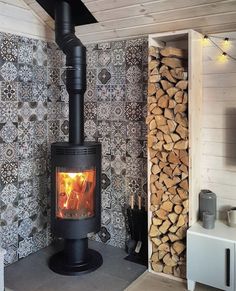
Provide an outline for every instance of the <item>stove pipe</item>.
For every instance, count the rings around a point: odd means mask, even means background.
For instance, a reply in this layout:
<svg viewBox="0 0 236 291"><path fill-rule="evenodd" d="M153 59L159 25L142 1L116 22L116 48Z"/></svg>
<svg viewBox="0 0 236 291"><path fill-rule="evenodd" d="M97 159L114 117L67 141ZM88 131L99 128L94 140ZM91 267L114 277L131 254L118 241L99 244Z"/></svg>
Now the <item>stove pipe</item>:
<svg viewBox="0 0 236 291"><path fill-rule="evenodd" d="M69 142L73 144L83 144L84 140L84 94L86 90L86 49L81 42L75 35L75 31L71 5L67 1L63 0L58 0L55 5L55 34L56 42L60 48L66 55L66 87L69 94Z"/></svg>

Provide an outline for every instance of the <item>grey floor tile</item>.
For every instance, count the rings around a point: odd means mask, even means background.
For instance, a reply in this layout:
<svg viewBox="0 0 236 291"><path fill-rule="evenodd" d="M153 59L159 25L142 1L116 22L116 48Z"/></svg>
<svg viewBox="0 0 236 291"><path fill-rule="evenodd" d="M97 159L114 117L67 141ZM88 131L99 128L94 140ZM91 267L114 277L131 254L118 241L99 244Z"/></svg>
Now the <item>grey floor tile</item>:
<svg viewBox="0 0 236 291"><path fill-rule="evenodd" d="M57 247L53 246L43 249L38 252L27 257L12 265L5 268L5 286L15 291L85 291L90 291L94 290L101 291L119 291L123 290L136 278L145 271L145 267L137 264L126 261L123 258L127 255L124 250L99 243L98 242L90 241L89 246L102 254L104 262L100 268L94 272L80 276L73 277L67 276L63 276L56 274L49 269L47 263L50 256L61 248L57 243Z"/></svg>

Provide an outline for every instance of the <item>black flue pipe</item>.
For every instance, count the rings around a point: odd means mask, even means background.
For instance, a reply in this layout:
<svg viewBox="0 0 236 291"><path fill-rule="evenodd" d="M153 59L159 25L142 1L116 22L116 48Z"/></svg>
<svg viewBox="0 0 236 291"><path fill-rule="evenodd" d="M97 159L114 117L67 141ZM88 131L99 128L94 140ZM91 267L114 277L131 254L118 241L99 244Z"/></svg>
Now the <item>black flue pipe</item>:
<svg viewBox="0 0 236 291"><path fill-rule="evenodd" d="M73 144L83 144L84 140L84 94L86 90L86 49L81 42L75 35L74 23L72 16L72 10L70 5L67 1L63 0L56 1L55 10L55 32L56 42L61 49L66 55L66 87L69 94L69 142Z"/></svg>

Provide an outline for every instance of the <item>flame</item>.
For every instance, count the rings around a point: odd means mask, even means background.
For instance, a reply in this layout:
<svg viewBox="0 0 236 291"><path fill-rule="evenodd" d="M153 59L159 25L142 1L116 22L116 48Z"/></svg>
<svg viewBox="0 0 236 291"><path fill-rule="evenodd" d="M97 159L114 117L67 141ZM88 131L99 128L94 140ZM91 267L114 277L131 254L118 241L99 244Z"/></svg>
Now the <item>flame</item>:
<svg viewBox="0 0 236 291"><path fill-rule="evenodd" d="M84 217L92 216L94 213L93 205L94 203L94 193L96 182L96 170L85 170L87 171L77 173L71 172L57 172L57 205L58 211L57 215L64 218L65 216L69 215L70 217L75 215L77 219L79 214Z"/></svg>

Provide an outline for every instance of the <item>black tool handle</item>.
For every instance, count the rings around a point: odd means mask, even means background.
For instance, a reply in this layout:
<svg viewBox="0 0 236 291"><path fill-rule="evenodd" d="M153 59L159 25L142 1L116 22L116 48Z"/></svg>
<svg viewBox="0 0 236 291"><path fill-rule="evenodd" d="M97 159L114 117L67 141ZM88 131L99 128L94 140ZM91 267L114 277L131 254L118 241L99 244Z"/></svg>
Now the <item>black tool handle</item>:
<svg viewBox="0 0 236 291"><path fill-rule="evenodd" d="M228 247L226 250L226 286L230 287L230 250Z"/></svg>

